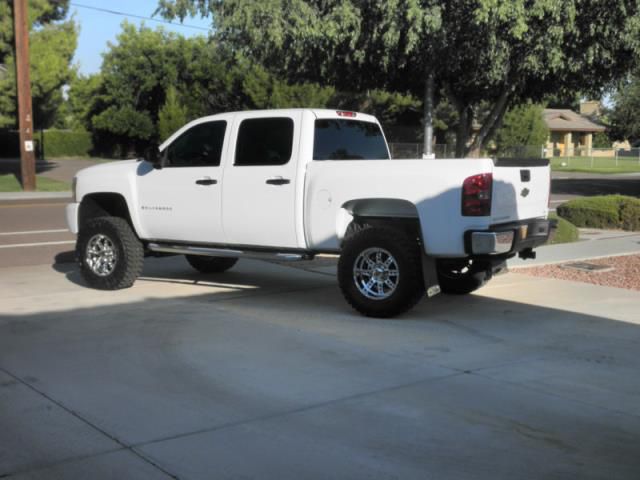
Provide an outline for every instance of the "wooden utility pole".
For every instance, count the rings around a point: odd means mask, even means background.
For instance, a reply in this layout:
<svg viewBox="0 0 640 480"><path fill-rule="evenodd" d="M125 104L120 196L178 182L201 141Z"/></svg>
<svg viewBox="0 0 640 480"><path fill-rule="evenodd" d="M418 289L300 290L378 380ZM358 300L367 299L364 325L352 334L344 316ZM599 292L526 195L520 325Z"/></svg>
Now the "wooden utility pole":
<svg viewBox="0 0 640 480"><path fill-rule="evenodd" d="M16 51L16 70L18 105L21 164L21 182L24 191L32 191L36 189L35 170L35 156L33 138L33 128L32 105L30 82L29 41L27 0L14 0L14 28Z"/></svg>

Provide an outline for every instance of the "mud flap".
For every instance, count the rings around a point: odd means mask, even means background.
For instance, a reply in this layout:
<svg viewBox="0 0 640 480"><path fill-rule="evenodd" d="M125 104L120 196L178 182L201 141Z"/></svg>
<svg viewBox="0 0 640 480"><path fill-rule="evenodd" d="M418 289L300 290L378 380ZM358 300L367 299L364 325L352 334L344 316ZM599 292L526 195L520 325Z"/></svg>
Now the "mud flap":
<svg viewBox="0 0 640 480"><path fill-rule="evenodd" d="M422 271L426 293L428 298L430 298L438 294L441 290L439 284L436 266L436 261L433 257L429 256L422 252L421 256L422 264Z"/></svg>

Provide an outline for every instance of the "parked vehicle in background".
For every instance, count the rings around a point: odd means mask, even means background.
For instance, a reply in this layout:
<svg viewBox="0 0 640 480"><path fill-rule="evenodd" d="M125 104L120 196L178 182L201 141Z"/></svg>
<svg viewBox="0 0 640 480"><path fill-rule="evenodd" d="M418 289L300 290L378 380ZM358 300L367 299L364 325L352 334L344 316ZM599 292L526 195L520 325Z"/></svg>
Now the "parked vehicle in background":
<svg viewBox="0 0 640 480"><path fill-rule="evenodd" d="M339 253L338 280L343 296L358 311L368 316L389 317L406 311L427 294L445 293L466 294L480 287L513 256L533 257L532 249L546 241L549 234L548 208L550 173L548 160L422 159L391 160L383 132L376 118L360 113L328 110L293 109L227 113L201 118L184 126L159 147L159 158L95 166L79 172L74 182L74 201L66 207L69 230L78 233L77 256L83 276L90 286L103 289L129 288L141 272L144 254L183 254L195 269L204 273L220 273L232 267L239 258L267 258L288 261L310 259L320 253Z"/></svg>

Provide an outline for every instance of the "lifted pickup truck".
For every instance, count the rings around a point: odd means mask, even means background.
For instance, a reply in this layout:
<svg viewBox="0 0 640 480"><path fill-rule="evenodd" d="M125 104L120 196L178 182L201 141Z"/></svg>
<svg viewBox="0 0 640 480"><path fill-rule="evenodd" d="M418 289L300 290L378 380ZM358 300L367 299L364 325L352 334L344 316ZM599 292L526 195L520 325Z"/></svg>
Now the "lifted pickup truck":
<svg viewBox="0 0 640 480"><path fill-rule="evenodd" d="M129 288L141 272L144 254L184 254L189 263L201 273L219 273L231 268L240 257L267 258L284 261L307 260L320 253L339 253L338 280L343 296L356 310L368 316L389 317L406 311L423 297L439 293L468 294L481 286L513 256L533 257L533 248L545 242L549 235L548 207L550 175L548 160L426 159L392 160L379 121L366 114L334 110L290 109L227 113L200 118L184 126L159 147L158 159L116 162L81 170L74 180L74 200L65 210L70 231L78 233L76 251L82 275L90 286L101 289Z"/></svg>

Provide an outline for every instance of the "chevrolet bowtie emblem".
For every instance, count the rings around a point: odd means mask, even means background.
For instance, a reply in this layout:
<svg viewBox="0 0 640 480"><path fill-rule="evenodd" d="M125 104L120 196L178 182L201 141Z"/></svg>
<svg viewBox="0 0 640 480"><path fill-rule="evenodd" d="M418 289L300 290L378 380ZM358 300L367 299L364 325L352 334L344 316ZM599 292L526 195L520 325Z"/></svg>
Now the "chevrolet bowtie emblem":
<svg viewBox="0 0 640 480"><path fill-rule="evenodd" d="M521 192L521 196L523 197L527 197L529 195L530 191L528 188L524 188Z"/></svg>

